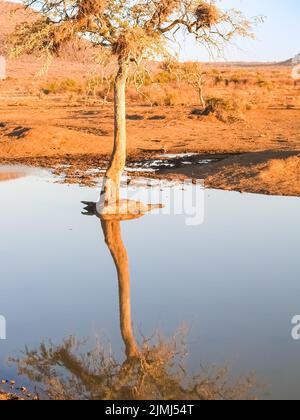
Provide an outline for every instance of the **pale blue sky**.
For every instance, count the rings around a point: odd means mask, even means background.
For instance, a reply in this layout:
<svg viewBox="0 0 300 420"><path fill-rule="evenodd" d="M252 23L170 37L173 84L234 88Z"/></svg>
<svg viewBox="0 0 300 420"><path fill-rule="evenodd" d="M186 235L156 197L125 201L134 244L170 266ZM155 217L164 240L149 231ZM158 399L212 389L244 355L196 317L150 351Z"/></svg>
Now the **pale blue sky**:
<svg viewBox="0 0 300 420"><path fill-rule="evenodd" d="M228 47L225 53L225 58L229 60L238 61L281 61L293 57L300 52L300 0L219 0L218 3L224 8L237 8L243 11L245 15L249 18L259 15L265 16L267 20L256 29L256 40L237 39L234 47ZM208 59L208 54L201 48L189 40L181 50L181 54L182 59L189 59L202 61L204 59Z"/></svg>
<svg viewBox="0 0 300 420"><path fill-rule="evenodd" d="M256 29L256 40L237 39L234 46L228 47L225 53L225 59L236 61L281 61L293 57L300 52L300 32L299 28L300 10L300 0L217 0L217 2L223 9L232 8L237 8L243 11L248 18L260 15L266 16L265 22ZM181 46L180 57L184 60L197 60L201 61L208 60L209 56L207 52L192 41L189 40Z"/></svg>

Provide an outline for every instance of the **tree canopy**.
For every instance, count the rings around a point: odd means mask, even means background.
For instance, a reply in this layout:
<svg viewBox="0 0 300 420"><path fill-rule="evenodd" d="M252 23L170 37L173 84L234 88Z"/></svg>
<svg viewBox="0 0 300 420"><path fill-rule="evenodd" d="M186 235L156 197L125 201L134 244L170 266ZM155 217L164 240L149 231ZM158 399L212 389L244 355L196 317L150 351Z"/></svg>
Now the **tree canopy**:
<svg viewBox="0 0 300 420"><path fill-rule="evenodd" d="M119 58L133 61L162 55L167 49L168 41L174 40L177 32L182 30L186 35L191 35L209 48L214 47L220 48L223 44L231 41L235 35L246 36L251 35L252 22L244 18L241 12L232 9L224 11L217 7L214 1L196 0L23 0L25 5L40 12L40 16L36 21L20 24L12 37L12 42L14 46L14 54L33 53L54 55L59 53L63 44L79 36L90 41L95 45L110 49Z"/></svg>

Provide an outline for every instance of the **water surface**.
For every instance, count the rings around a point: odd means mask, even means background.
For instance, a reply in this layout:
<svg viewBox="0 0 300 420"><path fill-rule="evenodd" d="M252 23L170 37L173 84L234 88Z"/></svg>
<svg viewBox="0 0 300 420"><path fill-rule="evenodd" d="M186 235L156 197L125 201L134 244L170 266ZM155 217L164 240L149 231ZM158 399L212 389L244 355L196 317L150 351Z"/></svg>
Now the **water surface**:
<svg viewBox="0 0 300 420"><path fill-rule="evenodd" d="M122 223L122 237L128 253L131 278L131 309L135 335L151 336L157 329L167 337L171 336L183 325L188 327L189 364L192 371L203 364L229 365L231 374L236 377L255 371L260 382L267 385L262 397L275 398L300 398L300 343L291 339L291 318L300 312L300 269L299 265L300 199L251 195L211 190L205 190L205 222L198 226L186 226L186 216L150 214L139 219ZM7 341L0 341L0 376L11 378L17 373L7 362L8 356L18 356L25 346L36 348L44 338L57 343L71 335L81 338L99 335L110 345L117 357L122 357L125 348L120 332L118 286L115 266L104 240L103 232L99 218L82 216L82 200L97 200L98 189L58 184L48 175L26 173L26 176L15 176L0 183L1 208L0 213L0 283L0 313L7 319ZM162 200L177 199L166 193ZM14 169L8 173L17 174Z"/></svg>

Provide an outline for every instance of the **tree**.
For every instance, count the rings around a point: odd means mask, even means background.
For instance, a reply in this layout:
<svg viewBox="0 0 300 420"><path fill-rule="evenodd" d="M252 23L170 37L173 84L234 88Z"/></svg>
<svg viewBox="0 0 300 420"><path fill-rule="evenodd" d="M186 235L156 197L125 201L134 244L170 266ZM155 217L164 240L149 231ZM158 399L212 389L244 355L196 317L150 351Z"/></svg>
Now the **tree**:
<svg viewBox="0 0 300 420"><path fill-rule="evenodd" d="M209 48L221 48L223 44L230 42L235 35L249 36L252 24L241 15L237 10L223 11L216 7L214 1L202 0L22 0L27 7L32 7L41 13L41 17L33 23L26 23L18 27L11 39L13 43L15 55L26 53L32 54L37 53L41 55L54 55L59 53L63 45L75 38L82 37L97 45L110 50L117 60L118 66L114 82L114 147L111 160L106 175L101 194L103 207L110 203L119 203L119 189L122 173L125 167L126 159L126 85L132 63L137 64L149 58L157 58L168 50L168 41L180 30L184 32Z"/></svg>
<svg viewBox="0 0 300 420"><path fill-rule="evenodd" d="M207 78L207 73L203 68L202 64L195 62L197 63L187 63L184 67L184 71L185 77L189 85L190 85L197 91L199 98L200 103L203 109L207 108L206 107L206 103L203 90L204 84Z"/></svg>

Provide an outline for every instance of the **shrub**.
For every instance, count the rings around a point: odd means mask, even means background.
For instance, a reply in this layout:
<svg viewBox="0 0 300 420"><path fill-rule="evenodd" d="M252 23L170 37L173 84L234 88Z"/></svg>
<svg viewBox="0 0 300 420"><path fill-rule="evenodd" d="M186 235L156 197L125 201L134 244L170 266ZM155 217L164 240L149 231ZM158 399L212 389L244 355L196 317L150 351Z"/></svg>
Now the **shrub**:
<svg viewBox="0 0 300 420"><path fill-rule="evenodd" d="M82 92L82 86L76 81L72 79L63 79L65 80L57 81L53 81L47 84L42 90L44 94L51 94L66 93L70 92L74 93L78 93Z"/></svg>
<svg viewBox="0 0 300 420"><path fill-rule="evenodd" d="M257 85L261 88L268 88L270 87L270 83L267 81L263 79L258 79L257 81Z"/></svg>
<svg viewBox="0 0 300 420"><path fill-rule="evenodd" d="M194 109L191 113L191 115L202 116L206 116L213 115L219 120L226 123L232 123L237 122L241 120L240 108L237 102L227 99L216 97L209 97L206 102L206 107L204 110Z"/></svg>
<svg viewBox="0 0 300 420"><path fill-rule="evenodd" d="M177 103L177 99L176 94L172 93L166 93L165 97L164 98L164 105L167 106L175 106Z"/></svg>
<svg viewBox="0 0 300 420"><path fill-rule="evenodd" d="M154 78L153 82L156 83L161 84L165 84L176 81L176 76L174 73L167 71L161 71L163 72L159 72Z"/></svg>

